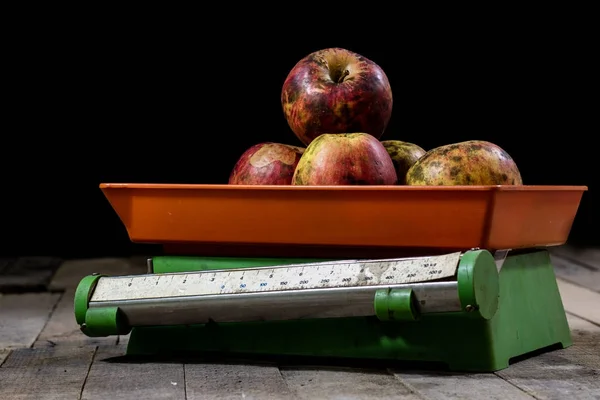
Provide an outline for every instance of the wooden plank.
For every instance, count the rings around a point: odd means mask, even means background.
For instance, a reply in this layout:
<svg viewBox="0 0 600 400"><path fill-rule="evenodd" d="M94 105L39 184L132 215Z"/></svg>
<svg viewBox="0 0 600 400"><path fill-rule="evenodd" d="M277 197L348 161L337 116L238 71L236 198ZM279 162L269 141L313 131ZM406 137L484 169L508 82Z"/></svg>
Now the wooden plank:
<svg viewBox="0 0 600 400"><path fill-rule="evenodd" d="M600 333L581 330L576 330L573 334L574 345L568 348L554 351L533 357L514 364L507 369L495 373L528 393L540 399L600 399Z"/></svg>
<svg viewBox="0 0 600 400"><path fill-rule="evenodd" d="M4 349L0 349L0 366L2 365L4 361L8 356L10 352L10 350Z"/></svg>
<svg viewBox="0 0 600 400"><path fill-rule="evenodd" d="M80 346L85 345L100 345L104 344L113 345L117 344L117 336L95 338L91 338L83 334L80 330L75 320L73 302L75 289L68 289L62 296L50 318L34 344L34 347L54 346L58 344L63 345L76 345Z"/></svg>
<svg viewBox="0 0 600 400"><path fill-rule="evenodd" d="M4 400L23 399L50 400L79 399L80 394L96 349L95 347L81 349L76 347L66 347L61 347L34 349L21 349L13 350L0 368L0 398Z"/></svg>
<svg viewBox="0 0 600 400"><path fill-rule="evenodd" d="M298 368L280 368L283 377L288 386L299 398L306 399L382 399L419 399L420 397L402 383L392 374L387 371L350 369L341 368L333 369Z"/></svg>
<svg viewBox="0 0 600 400"><path fill-rule="evenodd" d="M414 371L406 372L395 371L396 377L403 383L417 392L423 397L429 399L462 399L467 400L471 399L476 400L482 399L499 400L509 399L514 400L530 400L534 398L493 373L476 374L462 373L456 373L441 371Z"/></svg>
<svg viewBox="0 0 600 400"><path fill-rule="evenodd" d="M572 333L575 333L580 331L589 332L600 332L600 326L593 324L574 315L567 313L567 320Z"/></svg>
<svg viewBox="0 0 600 400"><path fill-rule="evenodd" d="M573 334L574 345L563 351L563 356L568 361L575 365L579 365L584 366L595 372L595 374L600 381L600 333L596 332L582 331L575 331ZM600 398L600 388L596 387L599 391L597 394Z"/></svg>
<svg viewBox="0 0 600 400"><path fill-rule="evenodd" d="M61 294L51 293L36 293L34 294L18 294L4 295L0 300L0 344L0 348L5 348L28 347L32 345L44 327L50 317L50 315L59 299Z"/></svg>
<svg viewBox="0 0 600 400"><path fill-rule="evenodd" d="M138 257L129 259L127 258L106 258L90 259L68 260L63 263L54 276L49 285L50 290L60 290L75 289L83 277L96 273L111 275L135 275L147 272L147 268L144 260Z"/></svg>
<svg viewBox="0 0 600 400"><path fill-rule="evenodd" d="M119 336L117 339L117 344L122 345L127 345L129 341L131 334L126 334L128 335Z"/></svg>
<svg viewBox="0 0 600 400"><path fill-rule="evenodd" d="M0 281L0 291L6 293L18 293L46 291L52 277L62 262L61 258L51 257L16 257L14 258L0 258L0 275L2 278Z"/></svg>
<svg viewBox="0 0 600 400"><path fill-rule="evenodd" d="M600 325L600 294L583 287L574 284L561 279L557 279L557 282L565 310L572 314L589 321L597 325Z"/></svg>
<svg viewBox="0 0 600 400"><path fill-rule="evenodd" d="M536 386L528 381L522 390L515 385L514 373L510 370L496 374L456 374L444 372L395 372L397 377L405 384L417 391L425 398L438 399L479 399L483 398L490 399L532 399L534 394L540 398L552 398L553 391L540 393L537 387L533 390L527 390ZM574 346L567 351L563 351L562 355L566 360L564 364L578 365L592 354L599 354L588 347L594 343L588 332L600 332L600 327L567 313L569 324L573 332ZM548 366L540 365L544 358L527 362L536 364L532 369L538 368L542 370ZM594 370L593 366L595 361L584 362L590 372ZM584 381L588 386L583 389L588 395L593 387L589 386L590 382ZM511 366L512 370L522 368L518 366ZM509 382L505 381L503 377L509 378ZM561 394L560 389L555 395Z"/></svg>
<svg viewBox="0 0 600 400"><path fill-rule="evenodd" d="M103 400L108 399L114 400L125 399L185 399L185 385L183 364L176 362L163 363L149 362L133 362L122 357L125 351L124 346L100 346L90 370L83 391L81 399L90 400L99 399Z"/></svg>
<svg viewBox="0 0 600 400"><path fill-rule="evenodd" d="M215 364L205 364L185 364L186 400L230 399L248 398L257 399L289 399L295 397L285 383L277 367L272 365Z"/></svg>
<svg viewBox="0 0 600 400"><path fill-rule="evenodd" d="M577 247L570 245L564 245L562 246L550 248L550 252L555 255L577 262L595 270L600 271L600 248L596 247Z"/></svg>
<svg viewBox="0 0 600 400"><path fill-rule="evenodd" d="M555 255L551 255L552 262L556 276L562 278L562 279L597 292L600 293L600 271L588 267L571 260Z"/></svg>
<svg viewBox="0 0 600 400"><path fill-rule="evenodd" d="M573 315L567 314L568 321L571 328L571 332L574 345L564 352L564 356L573 363L585 365L595 370L600 376L600 326L591 323Z"/></svg>
<svg viewBox="0 0 600 400"><path fill-rule="evenodd" d="M600 387L599 370L572 363L567 359L559 355L554 354L542 358L540 357L523 361L497 373L505 379L538 399L598 399L600 395Z"/></svg>

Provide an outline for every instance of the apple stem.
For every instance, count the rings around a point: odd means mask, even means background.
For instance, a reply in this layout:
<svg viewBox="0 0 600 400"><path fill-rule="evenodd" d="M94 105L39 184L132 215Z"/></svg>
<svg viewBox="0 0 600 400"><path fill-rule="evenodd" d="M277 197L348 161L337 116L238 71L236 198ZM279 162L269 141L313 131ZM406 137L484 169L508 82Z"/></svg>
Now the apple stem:
<svg viewBox="0 0 600 400"><path fill-rule="evenodd" d="M346 68L340 76L337 82L338 83L340 83L344 81L345 77L349 75L349 72Z"/></svg>

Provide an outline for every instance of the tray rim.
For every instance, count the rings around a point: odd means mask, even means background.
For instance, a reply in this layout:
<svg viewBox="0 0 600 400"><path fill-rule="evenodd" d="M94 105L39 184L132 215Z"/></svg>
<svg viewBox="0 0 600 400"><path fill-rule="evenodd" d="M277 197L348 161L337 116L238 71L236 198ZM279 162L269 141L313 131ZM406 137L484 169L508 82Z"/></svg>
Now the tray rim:
<svg viewBox="0 0 600 400"><path fill-rule="evenodd" d="M205 232L197 233L171 234L157 233L155 221L147 226L133 223L137 204L145 208L162 207L172 207L179 200L184 198L194 202L226 198L240 204L247 202L255 205L255 200L273 196L278 201L286 204L303 203L307 200L308 205L322 197L327 201L338 198L340 204L351 203L346 198L357 198L372 203L383 199L385 204L407 201L418 201L426 197L435 202L458 201L485 201L485 213L476 219L478 233L473 233L471 238L457 241L467 243L466 247L482 247L498 249L560 245L567 242L571 227L569 227L566 237L558 231L533 237L513 238L495 234L491 227L497 223L506 230L501 220L493 219L498 205L519 201L522 197L534 198L539 202L545 202L545 198L557 207L567 201L570 225L574 222L584 192L588 190L588 186L545 185L435 186L404 186L396 185L350 186L234 185L218 184L128 183L101 183L100 188L127 230L130 241L137 243L150 243L166 245L187 243L196 246L205 246L210 243L225 245L224 249L210 250L218 252L241 245L249 245L260 248L260 252L271 254L278 251L277 246L282 245L297 249L307 246L320 253L318 248L334 250L338 248L358 245L355 239L345 237L331 241L316 237L305 240L292 236L277 240L266 237L250 239L244 235L234 237L224 236L207 240ZM370 238L361 242L364 249L383 250L387 248L457 248L456 240L448 238L432 241L428 232L421 232L419 237L404 240L404 244ZM411 218L404 216L400 218L412 223ZM446 229L454 236L461 233ZM144 199L153 200L153 204L147 203ZM554 198L564 199L555 203ZM444 214L446 220L453 219ZM161 220L160 224L167 223Z"/></svg>
<svg viewBox="0 0 600 400"><path fill-rule="evenodd" d="M460 192L487 191L517 192L524 191L550 191L554 192L571 191L585 192L589 190L588 186L582 185L488 185L423 186L391 185L348 185L326 186L260 185L203 184L183 184L161 183L102 183L98 186L103 190L108 189L164 190L231 190L260 191L361 191L384 191L388 192L417 191L456 191Z"/></svg>

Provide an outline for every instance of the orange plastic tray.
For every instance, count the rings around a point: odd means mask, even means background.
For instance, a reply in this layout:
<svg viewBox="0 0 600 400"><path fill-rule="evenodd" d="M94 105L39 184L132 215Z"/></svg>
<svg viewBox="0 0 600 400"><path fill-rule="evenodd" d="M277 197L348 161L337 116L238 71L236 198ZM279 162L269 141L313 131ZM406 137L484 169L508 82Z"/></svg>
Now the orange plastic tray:
<svg viewBox="0 0 600 400"><path fill-rule="evenodd" d="M227 254L307 256L340 256L326 251L315 252L309 249L338 249L347 256L361 248L371 255L384 252L393 253L401 249L466 249L477 247L493 250L559 245L566 242L586 186L457 186L435 187L385 186L265 186L154 184L100 184L102 191L126 227L130 240L134 242L162 244L174 252L211 252L216 255Z"/></svg>

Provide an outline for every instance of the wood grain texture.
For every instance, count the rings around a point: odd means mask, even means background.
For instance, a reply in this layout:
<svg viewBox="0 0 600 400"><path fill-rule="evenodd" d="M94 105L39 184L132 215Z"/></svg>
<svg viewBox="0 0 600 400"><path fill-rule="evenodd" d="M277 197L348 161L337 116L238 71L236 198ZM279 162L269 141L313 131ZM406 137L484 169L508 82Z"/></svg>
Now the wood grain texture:
<svg viewBox="0 0 600 400"><path fill-rule="evenodd" d="M135 275L147 272L147 268L144 260L136 256L136 258L109 258L68 260L63 263L57 271L49 285L50 290L60 290L75 289L83 277L93 273L97 273L115 276L118 275Z"/></svg>
<svg viewBox="0 0 600 400"><path fill-rule="evenodd" d="M516 386L539 399L600 399L600 333L597 326L572 315L568 315L569 324L572 330L573 345L565 349L557 350L536 356L512 365L507 369L497 372L496 374Z"/></svg>
<svg viewBox="0 0 600 400"><path fill-rule="evenodd" d="M565 310L570 313L600 326L600 294L588 289L557 278L557 282Z"/></svg>
<svg viewBox="0 0 600 400"><path fill-rule="evenodd" d="M118 337L117 339L117 343L121 345L127 345L129 341L131 334L126 334L128 335L123 335Z"/></svg>
<svg viewBox="0 0 600 400"><path fill-rule="evenodd" d="M267 399L271 400L282 399L292 399L296 397L285 383L277 367L270 365L215 364L185 364L185 376L187 400L238 399Z"/></svg>
<svg viewBox="0 0 600 400"><path fill-rule="evenodd" d="M582 319L572 314L567 313L567 320L572 334L580 332L585 332L600 333L600 326L593 324L590 322Z"/></svg>
<svg viewBox="0 0 600 400"><path fill-rule="evenodd" d="M46 324L54 308L60 297L60 294L50 293L35 293L33 294L18 294L4 295L0 300L0 349L24 347L30 347L34 342Z"/></svg>
<svg viewBox="0 0 600 400"><path fill-rule="evenodd" d="M76 260L65 262L50 284L66 292L13 295L0 294L0 399L108 399L254 399L395 399L564 399L600 399L600 293L595 291L600 271L596 272L593 264L598 252L580 252L577 256L586 256L584 266L573 254L556 256L555 269L574 344L566 349L553 351L524 360L494 374L467 374L425 371L377 371L340 368L336 369L261 365L220 364L134 361L119 357L125 354L128 337L89 338L80 333L73 314L73 291L82 277L95 272L117 275L146 273L143 259L131 260L118 259Z"/></svg>
<svg viewBox="0 0 600 400"><path fill-rule="evenodd" d="M600 380L600 326L593 324L578 317L567 314L574 344L568 351L564 351L564 356L575 364L585 365L597 371Z"/></svg>
<svg viewBox="0 0 600 400"><path fill-rule="evenodd" d="M569 260L586 266L599 272L600 272L600 248L596 247L576 247L568 244L550 249L551 254L556 255Z"/></svg>
<svg viewBox="0 0 600 400"><path fill-rule="evenodd" d="M556 276L564 280L594 291L600 293L600 271L594 269L572 260L555 255L551 255L552 262Z"/></svg>
<svg viewBox="0 0 600 400"><path fill-rule="evenodd" d="M582 346L576 346L566 349L547 353L515 364L505 370L495 373L514 385L539 399L600 399L600 368L598 368L598 354L592 354L591 349L587 349Z"/></svg>
<svg viewBox="0 0 600 400"><path fill-rule="evenodd" d="M387 371L377 371L350 369L281 368L281 373L287 384L297 397L303 399L388 399L401 399L412 400L421 398Z"/></svg>
<svg viewBox="0 0 600 400"><path fill-rule="evenodd" d="M583 365L595 371L595 372L600 382L600 333L593 333L582 331L575 331L573 334L573 338L576 344L563 352L563 356L574 365Z"/></svg>
<svg viewBox="0 0 600 400"><path fill-rule="evenodd" d="M492 373L474 374L443 372L429 372L416 371L404 372L396 371L395 374L399 380L409 387L418 392L423 398L439 400L469 399L478 400L482 399L491 400L503 400L507 399L516 400L531 400L533 397L500 377Z"/></svg>
<svg viewBox="0 0 600 400"><path fill-rule="evenodd" d="M10 352L10 350L4 349L0 349L0 366L2 365L5 360L8 356Z"/></svg>
<svg viewBox="0 0 600 400"><path fill-rule="evenodd" d="M82 348L65 346L61 347L34 349L21 349L13 350L0 368L0 399L7 400L25 399L52 400L79 399L80 394L96 349L95 347Z"/></svg>
<svg viewBox="0 0 600 400"><path fill-rule="evenodd" d="M95 338L91 338L83 334L80 330L75 320L73 300L74 298L74 289L69 289L63 293L55 309L44 328L35 342L34 347L54 346L58 344L65 345L96 345L109 344L116 345L118 337L114 336Z"/></svg>
<svg viewBox="0 0 600 400"><path fill-rule="evenodd" d="M61 258L51 257L16 257L14 258L0 258L0 292L9 293L18 293L46 291L54 273L58 269L62 262Z"/></svg>
<svg viewBox="0 0 600 400"><path fill-rule="evenodd" d="M90 400L99 399L104 400L158 399L185 400L185 388L183 364L175 362L170 363L142 362L130 362L119 357L126 351L122 346L99 346L93 364L90 369L82 394L81 399Z"/></svg>

